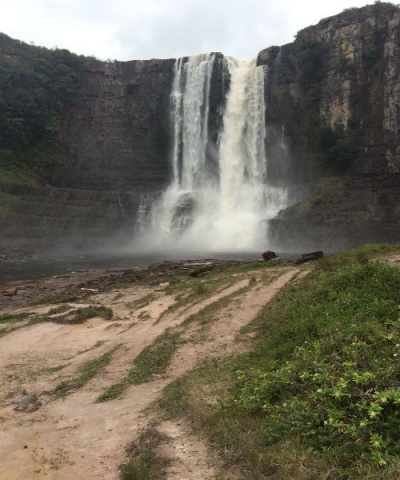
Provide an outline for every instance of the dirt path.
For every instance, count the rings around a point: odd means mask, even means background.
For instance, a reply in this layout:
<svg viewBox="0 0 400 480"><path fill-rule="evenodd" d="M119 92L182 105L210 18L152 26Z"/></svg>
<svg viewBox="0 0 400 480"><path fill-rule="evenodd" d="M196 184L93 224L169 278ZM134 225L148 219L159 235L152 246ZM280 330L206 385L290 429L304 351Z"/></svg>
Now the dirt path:
<svg viewBox="0 0 400 480"><path fill-rule="evenodd" d="M272 282L256 281L253 271L231 281L229 285L221 286L214 294L176 309L170 309L178 299L165 291L169 283L150 286L126 286L115 291L92 294L90 303L112 306L114 313L113 322L95 318L78 325L63 325L47 322L16 330L0 338L0 426L2 433L0 437L0 480L35 480L48 479L61 480L92 479L117 480L118 466L123 461L125 447L149 421L142 413L143 409L158 397L165 386L206 358L229 355L244 351L252 341L249 337L240 333L240 329L255 317L259 310L285 285L298 275L299 271L293 268L283 268ZM97 397L108 387L124 378L138 353L168 328L181 328L186 341L176 352L165 374L156 377L149 383L130 386L120 398L103 403L94 403ZM183 424L165 421L159 428L171 438L166 451L174 460L168 472L168 479L211 479L215 472L207 456L206 445L190 434ZM52 390L61 382L73 378L82 364L98 357L119 345L109 364L97 375L81 388L60 399L44 393ZM31 413L15 411L12 400L24 391L37 396L44 405ZM217 309L206 329L196 321L189 321L195 315L233 295L231 301ZM47 306L34 309L38 314L51 306ZM145 305L139 306L142 298L149 298Z"/></svg>

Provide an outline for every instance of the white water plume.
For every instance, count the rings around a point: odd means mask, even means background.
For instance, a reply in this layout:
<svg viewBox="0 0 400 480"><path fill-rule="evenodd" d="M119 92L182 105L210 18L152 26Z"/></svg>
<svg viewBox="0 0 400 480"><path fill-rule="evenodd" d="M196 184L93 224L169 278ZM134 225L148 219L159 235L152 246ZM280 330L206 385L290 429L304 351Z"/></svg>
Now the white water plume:
<svg viewBox="0 0 400 480"><path fill-rule="evenodd" d="M208 139L208 125L209 105L210 85L215 55L207 55L203 54L190 57L186 63L183 59L177 59L174 82L171 96L172 102L172 118L174 133L174 140L172 158L173 177L171 187L175 186L182 190L192 191L202 187L207 181L205 174L206 151Z"/></svg>
<svg viewBox="0 0 400 480"><path fill-rule="evenodd" d="M216 150L219 172L218 179L210 168L207 156L212 149L209 144L208 132L210 88L214 61L214 54L191 57L177 60L173 87L171 95L173 134L172 171L173 177L170 185L159 201L153 204L150 223L140 243L151 249L198 251L259 251L266 247L266 236L267 220L275 216L279 210L285 206L287 199L286 189L268 186L268 163L265 150L266 133L265 122L264 77L266 73L263 66L256 67L254 62L245 63L229 57L225 59L230 76L230 86L223 118L223 127Z"/></svg>

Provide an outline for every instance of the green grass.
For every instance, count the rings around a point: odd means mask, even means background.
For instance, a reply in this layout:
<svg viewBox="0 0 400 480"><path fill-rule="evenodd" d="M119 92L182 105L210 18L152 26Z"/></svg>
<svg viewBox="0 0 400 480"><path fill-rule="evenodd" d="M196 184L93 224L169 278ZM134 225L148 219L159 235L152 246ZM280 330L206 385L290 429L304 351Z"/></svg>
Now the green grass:
<svg viewBox="0 0 400 480"><path fill-rule="evenodd" d="M118 348L120 348L120 344L112 348L99 357L89 361L85 363L80 367L79 371L80 375L70 380L61 382L51 393L57 396L64 396L69 393L69 391L78 389L82 387L89 381L95 377L101 370L111 362L113 355Z"/></svg>
<svg viewBox="0 0 400 480"><path fill-rule="evenodd" d="M209 271L206 276L199 277L187 277L179 283L173 283L167 288L165 293L169 295L176 295L174 304L161 314L158 320L159 321L166 315L171 313L181 308L192 304L208 297L217 291L228 287L246 277L247 278L249 272L256 271L265 270L265 278L270 278L271 272L271 267L274 262L256 262L232 267L221 270Z"/></svg>
<svg viewBox="0 0 400 480"><path fill-rule="evenodd" d="M167 478L166 469L170 463L168 459L157 453L157 449L166 441L167 437L159 432L153 427L140 434L138 439L129 446L126 451L128 457L126 462L120 466L120 476L121 480L163 480Z"/></svg>
<svg viewBox="0 0 400 480"><path fill-rule="evenodd" d="M243 294L250 288L247 286L236 291L225 297L223 297L216 301L206 306L198 312L190 316L183 322L183 326L186 326L195 322L204 329L208 327L215 319L218 313L222 308L226 307L233 302L235 298Z"/></svg>
<svg viewBox="0 0 400 480"><path fill-rule="evenodd" d="M248 354L222 361L208 361L167 387L158 405L167 417L187 416L196 428L201 428L218 451L228 467L239 466L245 478L260 480L269 476L278 479L397 479L400 475L400 268L368 260L400 251L398 247L371 245L319 262L313 272L300 282L287 288L267 306L255 321L253 327L259 338L255 349Z"/></svg>
<svg viewBox="0 0 400 480"><path fill-rule="evenodd" d="M113 316L113 312L111 308L102 306L91 306L79 308L69 312L69 306L60 305L62 306L57 307L49 311L47 315L48 320L56 323L69 324L77 324L82 323L91 318L97 317L101 317L106 320L110 320ZM50 315L64 312L66 313L53 318L49 318L48 315Z"/></svg>
<svg viewBox="0 0 400 480"><path fill-rule="evenodd" d="M137 310L144 307L148 305L158 297L159 296L155 293L150 293L140 298L130 302L126 303L126 307L131 309L133 310Z"/></svg>
<svg viewBox="0 0 400 480"><path fill-rule="evenodd" d="M129 385L136 385L149 382L153 380L153 375L161 374L165 372L169 365L173 355L183 342L181 338L182 328L177 328L173 329L168 329L162 334L150 345L144 348L139 355L135 358L133 367L122 381L112 385L102 394L98 397L97 402L103 402L113 400L119 397ZM196 322L201 326L203 331L213 319L217 311L231 302L234 297L245 291L248 287L245 288L206 307L196 314L191 316L185 320L184 325ZM201 284L195 283L194 288Z"/></svg>
<svg viewBox="0 0 400 480"><path fill-rule="evenodd" d="M149 382L153 380L153 375L161 374L165 372L170 362L173 355L182 343L181 334L182 328L177 328L173 329L168 329L161 335L150 345L144 348L140 354L135 358L133 367L125 378L119 382L110 386L105 392L98 397L97 402L103 402L113 400L119 397L126 389L130 385L135 385ZM212 321L219 310L230 303L232 299L244 292L248 287L242 289L204 308L198 313L187 318L184 323L185 326L191 323L197 322L201 328L197 333L197 337L201 336ZM197 279L192 279L184 285L191 291L188 298L195 298L199 299L211 292L211 286L216 285L220 286L226 284L226 272L215 272L215 276L210 274L211 278L209 282L201 281ZM273 278L270 272L265 276L264 280ZM187 296L185 299L179 305L184 305L187 300ZM231 272L228 268L229 277Z"/></svg>
<svg viewBox="0 0 400 480"><path fill-rule="evenodd" d="M111 386L102 394L98 398L95 402L105 402L119 397L129 385L137 385L153 381L153 376L164 373L168 366L173 355L181 343L179 332L168 329L159 336L152 344L144 348L134 360L134 364L126 377L121 381Z"/></svg>
<svg viewBox="0 0 400 480"><path fill-rule="evenodd" d="M326 270L343 266L347 264L357 262L362 264L374 259L384 258L393 254L400 254L400 245L382 244L368 244L358 248L347 251L331 257L326 257L317 263L317 267Z"/></svg>
<svg viewBox="0 0 400 480"><path fill-rule="evenodd" d="M23 320L31 316L33 314L28 312L23 312L18 314L8 313L0 314L0 324L12 323L15 322Z"/></svg>
<svg viewBox="0 0 400 480"><path fill-rule="evenodd" d="M56 373L57 372L66 367L64 366L66 365L57 365L59 366L50 367L46 368L41 371L42 372L46 374Z"/></svg>
<svg viewBox="0 0 400 480"><path fill-rule="evenodd" d="M56 365L58 366L48 367L42 368L36 371L33 371L29 373L28 377L30 381L34 381L39 377L45 375L49 375L57 372L61 370L67 366L65 365Z"/></svg>
<svg viewBox="0 0 400 480"><path fill-rule="evenodd" d="M47 321L46 317L41 315L36 315L31 318L28 322L22 325L16 326L8 330L4 330L0 331L0 338L6 335L14 332L23 328L29 327ZM10 323L28 318L28 315L31 316L32 314L26 314L9 315L5 314L4 320L0 323Z"/></svg>
<svg viewBox="0 0 400 480"><path fill-rule="evenodd" d="M99 316L107 320L111 319L113 315L112 309L104 306L92 306L79 308L72 311L70 311L71 307L68 305L62 305L50 309L48 313L44 315L35 315L32 313L23 312L18 314L0 314L0 325L9 323L11 324L15 322L27 319L31 317L29 321L22 325L13 328L9 330L4 330L0 331L0 338L19 329L29 327L41 323L49 321L62 324L77 324L82 323L91 318ZM62 314L55 318L48 317L55 314Z"/></svg>
<svg viewBox="0 0 400 480"><path fill-rule="evenodd" d="M66 312L74 308L67 304L63 304L56 307L52 308L47 312L47 316Z"/></svg>
<svg viewBox="0 0 400 480"><path fill-rule="evenodd" d="M293 441L294 437L300 438L303 446L319 451L333 449L335 460L339 459L343 468L352 469L362 457L369 463L384 466L399 454L400 398L398 375L400 371L397 356L400 352L400 324L398 320L400 299L400 270L383 264L361 263L340 267L334 270L319 270L305 282L307 289L300 294L293 289L282 298L283 304L278 310L281 322L275 317L275 325L264 325L264 337L253 355L251 368L239 369L236 373L236 392L229 403L239 410L258 416L264 421L263 437L266 445L274 445L283 438Z"/></svg>

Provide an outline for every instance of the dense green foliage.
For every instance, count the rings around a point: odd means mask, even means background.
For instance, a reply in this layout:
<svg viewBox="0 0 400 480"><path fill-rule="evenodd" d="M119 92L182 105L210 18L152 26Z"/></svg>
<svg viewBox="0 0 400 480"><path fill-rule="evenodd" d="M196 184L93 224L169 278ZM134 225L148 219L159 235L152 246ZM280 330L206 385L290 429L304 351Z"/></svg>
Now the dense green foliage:
<svg viewBox="0 0 400 480"><path fill-rule="evenodd" d="M28 312L21 312L19 313L4 313L0 314L0 324L7 323L11 323L26 319L27 318L32 314Z"/></svg>
<svg viewBox="0 0 400 480"><path fill-rule="evenodd" d="M358 154L358 148L347 140L345 139L338 139L333 147L330 148L325 154L325 158L329 165L336 170L342 170L351 165L353 161L357 158Z"/></svg>
<svg viewBox="0 0 400 480"><path fill-rule="evenodd" d="M23 166L37 170L43 170L54 164L61 118L74 99L80 83L80 73L85 57L75 55L64 49L49 50L45 48L31 46L0 34L0 168L6 170L19 169Z"/></svg>
<svg viewBox="0 0 400 480"><path fill-rule="evenodd" d="M399 316L400 294L400 268L376 262L369 262L361 255L358 262L322 262L319 267L302 286L287 291L274 315L275 324L272 329L271 319L266 319L265 334L254 355L251 370L237 370L237 386L229 407L247 411L260 418L262 435L267 446L298 437L304 446L339 460L346 469L360 462L369 462L383 467L400 455L400 363L400 325Z"/></svg>
<svg viewBox="0 0 400 480"><path fill-rule="evenodd" d="M304 40L300 37L296 43L298 51L297 54L297 61L300 72L300 79L305 86L309 87L320 82L324 73L325 56L327 52L327 47L323 42L319 41Z"/></svg>
<svg viewBox="0 0 400 480"><path fill-rule="evenodd" d="M348 168L357 157L359 152L357 147L349 139L348 132L341 126L339 126L335 129L325 125L319 129L320 139L320 146L323 158L324 165L326 166L335 172L340 172Z"/></svg>
<svg viewBox="0 0 400 480"><path fill-rule="evenodd" d="M300 434L304 441L317 449L336 446L349 463L363 457L384 465L391 455L400 453L400 396L398 376L399 368L397 357L400 353L400 324L398 319L400 296L400 270L379 264L343 266L333 276L331 271L320 273L318 283L309 289L301 301L290 301L284 311L290 323L274 332L261 348L267 350L272 357L269 361L278 363L270 369L253 369L249 372L238 371L239 392L235 402L241 407L268 417L268 423L264 428L266 443L276 442L284 435Z"/></svg>

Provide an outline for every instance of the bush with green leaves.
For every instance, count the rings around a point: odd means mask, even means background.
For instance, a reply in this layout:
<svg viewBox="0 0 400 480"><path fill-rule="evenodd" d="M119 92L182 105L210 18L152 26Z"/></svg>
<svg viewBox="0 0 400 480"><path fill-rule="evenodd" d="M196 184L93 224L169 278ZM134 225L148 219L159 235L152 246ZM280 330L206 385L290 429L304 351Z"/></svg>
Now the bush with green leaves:
<svg viewBox="0 0 400 480"><path fill-rule="evenodd" d="M335 125L335 128L325 125L319 128L319 146L322 152L325 165L336 171L342 171L349 167L358 156L359 150L349 139L349 135L342 125Z"/></svg>
<svg viewBox="0 0 400 480"><path fill-rule="evenodd" d="M305 39L299 36L296 43L297 49L297 61L300 72L300 78L302 83L307 86L319 83L323 76L323 69L325 57L327 53L327 47L324 42Z"/></svg>
<svg viewBox="0 0 400 480"><path fill-rule="evenodd" d="M328 456L332 454L343 466L350 467L361 460L383 468L400 454L400 269L381 263L369 262L365 258L354 263L325 266L314 271L299 295L289 291L283 296L278 318L286 320L277 323L258 347L252 369L237 371L237 383L228 406L260 417L262 434L267 445L299 438L303 445Z"/></svg>
<svg viewBox="0 0 400 480"><path fill-rule="evenodd" d="M73 101L80 86L81 70L86 59L82 56L75 55L64 49L47 50L46 48L31 46L0 33L0 168L12 170L19 169L21 164L37 169L44 169L53 163L56 149L61 118Z"/></svg>

